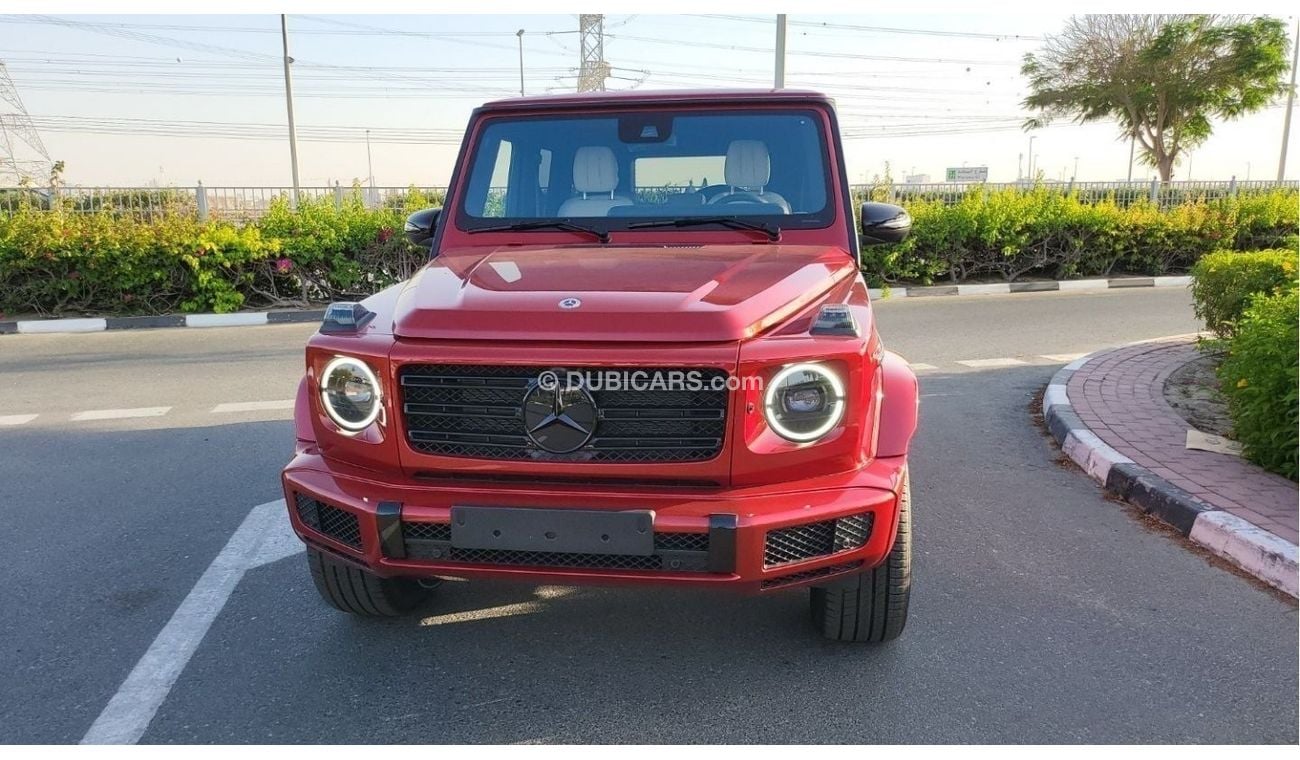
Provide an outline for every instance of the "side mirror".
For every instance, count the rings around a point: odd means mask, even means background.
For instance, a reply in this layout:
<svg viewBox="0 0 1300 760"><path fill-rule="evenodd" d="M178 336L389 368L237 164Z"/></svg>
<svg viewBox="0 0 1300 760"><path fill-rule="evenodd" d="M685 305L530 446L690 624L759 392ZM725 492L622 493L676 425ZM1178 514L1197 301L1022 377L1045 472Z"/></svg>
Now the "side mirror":
<svg viewBox="0 0 1300 760"><path fill-rule="evenodd" d="M911 218L905 209L897 205L877 202L867 202L861 206L861 232L864 243L871 244L902 243L911 231Z"/></svg>
<svg viewBox="0 0 1300 760"><path fill-rule="evenodd" d="M411 244L425 248L428 248L431 244L439 217L441 212L441 208L436 207L419 210L409 215L404 225L404 233L407 239Z"/></svg>

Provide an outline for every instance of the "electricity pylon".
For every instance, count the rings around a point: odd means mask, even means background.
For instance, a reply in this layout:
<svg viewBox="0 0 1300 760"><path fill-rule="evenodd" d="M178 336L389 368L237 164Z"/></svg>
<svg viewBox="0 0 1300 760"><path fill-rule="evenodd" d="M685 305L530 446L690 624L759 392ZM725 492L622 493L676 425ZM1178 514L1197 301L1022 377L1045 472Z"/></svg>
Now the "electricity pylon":
<svg viewBox="0 0 1300 760"><path fill-rule="evenodd" d="M595 91L602 91L606 90L605 81L610 72L610 66L604 59L603 49L604 35L604 14L580 14L579 19L580 49L580 63L577 87L578 92Z"/></svg>
<svg viewBox="0 0 1300 760"><path fill-rule="evenodd" d="M51 172L53 164L8 72L4 62L0 60L0 185L26 184L30 182L45 182Z"/></svg>

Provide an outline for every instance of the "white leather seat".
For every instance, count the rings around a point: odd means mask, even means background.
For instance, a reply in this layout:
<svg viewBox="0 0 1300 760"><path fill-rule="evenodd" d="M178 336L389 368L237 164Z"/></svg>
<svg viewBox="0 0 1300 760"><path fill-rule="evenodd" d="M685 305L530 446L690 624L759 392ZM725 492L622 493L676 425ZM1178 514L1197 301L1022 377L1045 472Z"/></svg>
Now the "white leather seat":
<svg viewBox="0 0 1300 760"><path fill-rule="evenodd" d="M770 179L770 156L765 143L758 140L734 140L729 145L724 164L725 183L730 186L729 191L710 199L710 204L722 204L743 202L766 203L780 206L786 214L792 213L790 205L780 194L766 191L765 187Z"/></svg>
<svg viewBox="0 0 1300 760"><path fill-rule="evenodd" d="M614 193L618 185L618 166L613 150L605 146L583 146L575 152L573 167L573 185L577 194L563 203L557 212L560 217L596 217L607 216L610 208L632 205L632 201L624 196L619 196Z"/></svg>

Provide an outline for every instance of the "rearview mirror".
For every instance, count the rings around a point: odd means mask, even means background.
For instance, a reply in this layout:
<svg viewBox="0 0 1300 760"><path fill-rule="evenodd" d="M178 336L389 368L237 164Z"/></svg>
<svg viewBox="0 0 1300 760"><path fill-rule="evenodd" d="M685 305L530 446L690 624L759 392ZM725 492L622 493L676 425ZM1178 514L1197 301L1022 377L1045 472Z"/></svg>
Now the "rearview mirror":
<svg viewBox="0 0 1300 760"><path fill-rule="evenodd" d="M436 228L437 223L442 208L436 207L419 210L408 216L404 226L404 233L407 239L411 244L426 248L430 247Z"/></svg>
<svg viewBox="0 0 1300 760"><path fill-rule="evenodd" d="M861 206L861 233L865 244L901 243L908 237L911 227L911 218L906 210L897 205L877 202L867 202Z"/></svg>

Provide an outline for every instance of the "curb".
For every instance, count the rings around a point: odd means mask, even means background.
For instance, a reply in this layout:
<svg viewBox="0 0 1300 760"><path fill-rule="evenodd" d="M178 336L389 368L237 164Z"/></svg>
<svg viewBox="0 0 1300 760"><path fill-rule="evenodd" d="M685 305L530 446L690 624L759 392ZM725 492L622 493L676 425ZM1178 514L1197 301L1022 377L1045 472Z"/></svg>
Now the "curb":
<svg viewBox="0 0 1300 760"><path fill-rule="evenodd" d="M324 309L306 309L262 312L242 312L223 314L202 314L36 320L0 321L0 334L39 334L95 332L109 330L147 329L185 327L193 328L228 327L311 322L320 322L324 316Z"/></svg>
<svg viewBox="0 0 1300 760"><path fill-rule="evenodd" d="M1300 584L1297 546L1235 515L1212 506L1139 465L1104 442L1081 421L1070 402L1067 389L1070 376L1088 362L1112 349L1088 355L1065 366L1053 376L1042 400L1044 420L1051 434L1067 456L1108 491L1172 526L1184 536L1214 554L1228 560L1252 575L1294 597L1300 597Z"/></svg>
<svg viewBox="0 0 1300 760"><path fill-rule="evenodd" d="M1185 288L1191 285L1191 276L1160 276L1156 277L1134 277L1056 281L1037 281L1002 283L880 288L869 288L869 295L874 300L885 300L921 297L994 295L1047 292L1061 292L1131 288L1161 288L1178 287Z"/></svg>
<svg viewBox="0 0 1300 760"><path fill-rule="evenodd" d="M47 319L12 321L0 321L0 334L43 334L96 332L108 330L171 328L180 327L227 327L321 321L324 315L324 309L305 309L262 312L240 312L228 314L202 314L93 318ZM1100 290L1123 288L1146 288L1189 287L1191 276L1163 276L1028 282L880 288L869 288L869 295L872 300L944 296L968 296Z"/></svg>

